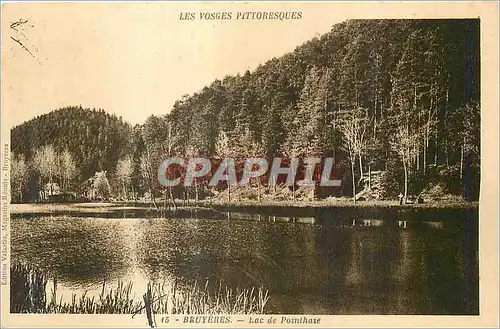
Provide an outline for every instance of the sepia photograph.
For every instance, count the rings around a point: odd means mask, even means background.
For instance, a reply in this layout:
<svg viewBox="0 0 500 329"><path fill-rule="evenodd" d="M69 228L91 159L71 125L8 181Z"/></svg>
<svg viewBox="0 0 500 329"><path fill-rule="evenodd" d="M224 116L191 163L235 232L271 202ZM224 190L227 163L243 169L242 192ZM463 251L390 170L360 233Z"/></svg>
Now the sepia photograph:
<svg viewBox="0 0 500 329"><path fill-rule="evenodd" d="M498 325L498 285L498 213L497 187L498 153L498 76L498 48L493 52L485 48L485 34L498 36L498 6L494 3L445 4L458 10L457 16L435 4L422 5L438 16L418 15L404 4L318 3L198 3L155 2L33 3L9 2L2 5L2 314L23 316L11 325L38 324L36 316L119 315L144 327L171 326L343 326L326 316L392 315L397 316L462 316L444 325L468 325L459 319L489 319L483 326ZM375 18L373 8L388 9Z"/></svg>

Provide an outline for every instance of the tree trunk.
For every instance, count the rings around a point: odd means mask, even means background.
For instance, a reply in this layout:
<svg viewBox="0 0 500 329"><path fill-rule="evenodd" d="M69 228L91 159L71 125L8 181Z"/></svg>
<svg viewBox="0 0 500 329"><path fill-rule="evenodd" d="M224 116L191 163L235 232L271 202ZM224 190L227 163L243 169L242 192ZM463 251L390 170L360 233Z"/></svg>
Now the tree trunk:
<svg viewBox="0 0 500 329"><path fill-rule="evenodd" d="M23 199L22 196L22 183L20 183L19 186L19 201L21 204L23 200L21 199Z"/></svg>
<svg viewBox="0 0 500 329"><path fill-rule="evenodd" d="M459 169L460 180L464 179L463 178L463 170L464 154L464 148L462 144L460 154L460 171Z"/></svg>
<svg viewBox="0 0 500 329"><path fill-rule="evenodd" d="M408 196L408 170L406 162L403 162L404 170L404 202L406 203Z"/></svg>
<svg viewBox="0 0 500 329"><path fill-rule="evenodd" d="M359 156L360 173L360 183L363 179L363 173L362 158L361 153Z"/></svg>
<svg viewBox="0 0 500 329"><path fill-rule="evenodd" d="M108 193L108 197L112 196L111 195L111 187L107 178L105 178L106 183L107 185Z"/></svg>
<svg viewBox="0 0 500 329"><path fill-rule="evenodd" d="M155 199L154 195L152 191L151 186L149 186L149 190L150 196L154 206L155 206L156 209L158 209L158 206Z"/></svg>
<svg viewBox="0 0 500 329"><path fill-rule="evenodd" d="M448 170L449 168L449 157L448 146L446 142L445 150L446 162L446 166Z"/></svg>
<svg viewBox="0 0 500 329"><path fill-rule="evenodd" d="M177 204L175 203L175 199L173 195L172 188L173 187L169 187L169 196L175 212L177 209Z"/></svg>
<svg viewBox="0 0 500 329"><path fill-rule="evenodd" d="M231 191L230 182L228 181L227 180L228 184L228 203L231 202Z"/></svg>
<svg viewBox="0 0 500 329"><path fill-rule="evenodd" d="M52 175L49 176L50 192L50 196L54 195L53 194L53 188Z"/></svg>
<svg viewBox="0 0 500 329"><path fill-rule="evenodd" d="M167 207L167 191L165 188L164 193L164 208L166 211Z"/></svg>
<svg viewBox="0 0 500 329"><path fill-rule="evenodd" d="M368 186L371 191L371 166L372 165L368 164Z"/></svg>
<svg viewBox="0 0 500 329"><path fill-rule="evenodd" d="M415 156L416 167L417 171L420 170L420 160L419 147L416 153L418 153Z"/></svg>
<svg viewBox="0 0 500 329"><path fill-rule="evenodd" d="M134 204L136 201L136 195L134 185L131 180L131 189L132 189Z"/></svg>
<svg viewBox="0 0 500 329"><path fill-rule="evenodd" d="M38 201L40 201L44 199L44 193L43 182L40 176L39 178L39 192L38 194L40 199L42 199Z"/></svg>
<svg viewBox="0 0 500 329"><path fill-rule="evenodd" d="M351 160L351 166L352 182L353 200L354 204L356 204L356 193L355 182L354 163L355 159Z"/></svg>
<svg viewBox="0 0 500 329"><path fill-rule="evenodd" d="M437 132L436 131L435 138L435 145L434 162L435 166L439 165L438 164L439 154L439 145Z"/></svg>
<svg viewBox="0 0 500 329"><path fill-rule="evenodd" d="M377 128L377 114L378 96L378 78L376 81L376 85L374 93L374 114L373 116L374 120L373 131L373 135L376 136Z"/></svg>
<svg viewBox="0 0 500 329"><path fill-rule="evenodd" d="M123 196L124 200L127 200L126 190L125 181L126 180L122 180Z"/></svg>
<svg viewBox="0 0 500 329"><path fill-rule="evenodd" d="M427 159L427 146L428 148L427 142L428 144L427 138L425 138L423 148L423 172L424 178L426 173Z"/></svg>
<svg viewBox="0 0 500 329"><path fill-rule="evenodd" d="M196 179L194 184L195 188L195 200L198 201L199 201L199 198L198 185L196 181Z"/></svg>
<svg viewBox="0 0 500 329"><path fill-rule="evenodd" d="M259 203L261 200L261 191L260 180L258 176L257 178L257 182L258 198Z"/></svg>

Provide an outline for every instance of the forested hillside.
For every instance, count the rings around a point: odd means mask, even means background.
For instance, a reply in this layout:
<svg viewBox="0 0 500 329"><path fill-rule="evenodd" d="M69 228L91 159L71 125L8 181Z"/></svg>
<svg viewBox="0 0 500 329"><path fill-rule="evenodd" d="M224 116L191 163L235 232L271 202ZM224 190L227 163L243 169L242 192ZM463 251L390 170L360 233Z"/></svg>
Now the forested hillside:
<svg viewBox="0 0 500 329"><path fill-rule="evenodd" d="M112 171L118 160L130 152L132 131L131 125L113 115L109 115L103 109L95 110L84 109L81 107L67 107L37 117L13 129L11 135L12 153L17 154L22 154L29 160L44 146L51 144L56 152L69 151L77 167L78 179L82 180L93 176L96 171L107 170Z"/></svg>
<svg viewBox="0 0 500 329"><path fill-rule="evenodd" d="M157 165L169 155L194 156L234 156L240 158L250 156L333 156L336 164L352 174L345 179L346 193L352 193L352 180L358 189L366 189L364 178L368 169L381 172L378 197L391 198L403 191L414 194L433 189L470 199L477 199L479 187L480 149L480 85L479 20L355 20L335 25L329 33L309 41L282 57L272 59L250 72L235 76L228 76L190 95L185 95L160 117L150 116L143 125L133 127L112 115L80 108L66 108L36 118L12 129L12 149L16 161L32 163L36 153L43 145L52 145L57 152L69 151L75 163L78 174L72 178L75 184L92 177L96 171L105 170L124 185L114 193L127 195L129 189L140 194L149 189L155 194L161 192L156 180ZM38 169L34 166L25 165L33 171Z"/></svg>

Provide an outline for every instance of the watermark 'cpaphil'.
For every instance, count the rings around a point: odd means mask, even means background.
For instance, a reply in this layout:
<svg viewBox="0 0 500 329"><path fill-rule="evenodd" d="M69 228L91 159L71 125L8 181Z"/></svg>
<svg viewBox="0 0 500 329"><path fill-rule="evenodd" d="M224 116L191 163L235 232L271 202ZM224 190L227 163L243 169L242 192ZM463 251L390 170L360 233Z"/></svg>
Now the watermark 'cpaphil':
<svg viewBox="0 0 500 329"><path fill-rule="evenodd" d="M236 186L248 186L252 180L267 181L270 187L279 184L287 186L297 185L303 187L323 186L336 187L341 186L341 179L338 179L338 173L333 164L333 158L321 158L317 157L299 158L295 157L289 158L278 157L270 159L255 157L244 159L225 158L221 159L210 159L198 157L187 158L171 157L161 163L158 169L158 180L161 185L171 187L180 185L191 186L200 182L207 182L209 186L216 186L220 184Z"/></svg>

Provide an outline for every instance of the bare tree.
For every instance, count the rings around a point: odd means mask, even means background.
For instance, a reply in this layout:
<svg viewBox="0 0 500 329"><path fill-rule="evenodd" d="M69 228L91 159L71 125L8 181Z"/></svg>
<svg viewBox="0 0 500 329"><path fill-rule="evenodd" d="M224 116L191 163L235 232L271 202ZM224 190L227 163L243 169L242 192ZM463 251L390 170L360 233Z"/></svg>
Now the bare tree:
<svg viewBox="0 0 500 329"><path fill-rule="evenodd" d="M163 143L163 156L164 158L173 156L177 150L180 138L181 137L179 133L173 129L172 122L168 120L167 125L167 132L166 137ZM168 187L169 197L175 211L177 208L177 204L175 203L175 199L173 195L172 188L171 186ZM166 207L167 193L167 189L165 189L165 205Z"/></svg>
<svg viewBox="0 0 500 329"><path fill-rule="evenodd" d="M140 157L140 162L141 174L147 183L151 199L155 208L158 208L155 198L153 187L155 176L155 171L153 167L153 164L152 157L148 148L146 148L146 151L144 155Z"/></svg>
<svg viewBox="0 0 500 329"><path fill-rule="evenodd" d="M365 138L368 124L364 109L357 109L352 111L351 111L344 117L339 126L340 131L343 133L344 139L344 145L340 148L347 153L351 164L351 168L353 196L353 202L356 203L356 193L355 170L355 162L357 157L360 157L365 147Z"/></svg>
<svg viewBox="0 0 500 329"><path fill-rule="evenodd" d="M66 149L63 153L58 156L58 160L60 168L60 174L61 178L62 188L65 189L75 176L77 172L76 167L76 165L72 157L70 152Z"/></svg>
<svg viewBox="0 0 500 329"><path fill-rule="evenodd" d="M181 137L179 133L173 129L172 122L168 121L167 124L167 133L166 138L164 142L164 153L169 156L173 155L173 154L176 150L177 149L180 138Z"/></svg>
<svg viewBox="0 0 500 329"><path fill-rule="evenodd" d="M43 185L44 181L48 181L50 188L50 193L53 194L53 178L57 172L58 166L57 155L52 145L47 145L36 151L33 162L36 169L40 175L40 184L42 191L45 189Z"/></svg>
<svg viewBox="0 0 500 329"><path fill-rule="evenodd" d="M180 138L180 134L174 128L170 119L166 116L159 118L151 116L144 125L142 133L147 145L145 154L141 159L141 170L145 179L148 183L153 203L157 207L154 197L155 187L158 187L157 181L158 168L165 159L174 155L177 151ZM173 195L171 187L159 187L164 194L164 206L167 207L167 195L170 191L170 200L176 210L177 207ZM166 169L169 170L166 174L170 174L170 167Z"/></svg>
<svg viewBox="0 0 500 329"><path fill-rule="evenodd" d="M133 170L132 161L130 157L126 157L126 158L119 160L117 164L116 174L118 179L119 179L122 184L123 193L123 197L126 201L127 197L127 185L130 181Z"/></svg>
<svg viewBox="0 0 500 329"><path fill-rule="evenodd" d="M17 189L18 195L18 201L22 203L23 197L23 189L25 185L27 180L28 170L28 166L24 159L24 156L13 155L11 163L11 190Z"/></svg>
<svg viewBox="0 0 500 329"><path fill-rule="evenodd" d="M247 126L244 133L241 137L239 143L239 148L238 153L246 157L256 158L257 157L261 157L265 154L265 150L263 146L260 142L254 140L252 133ZM261 176L251 178L249 182L251 186L253 179L257 184L258 201L261 201Z"/></svg>
<svg viewBox="0 0 500 329"><path fill-rule="evenodd" d="M186 150L186 156L189 158L197 156L199 152L198 153L198 149L194 146L190 145ZM194 178L195 199L197 201L199 201L198 179L198 177L197 176L196 178ZM187 196L188 200L189 198L189 193Z"/></svg>
<svg viewBox="0 0 500 329"><path fill-rule="evenodd" d="M231 156L231 153L230 140L226 133L224 131L220 131L220 132L216 141L215 149L218 156L222 158L223 159ZM232 201L231 200L231 189L229 180L228 175L228 171L226 168L226 180L228 188L228 202Z"/></svg>
<svg viewBox="0 0 500 329"><path fill-rule="evenodd" d="M463 127L459 135L461 140L460 147L460 180L462 180L464 171L464 165L467 165L465 159L469 156L473 156L480 160L480 107L479 103L470 103L472 104L467 104L460 109L460 113L462 117L462 123Z"/></svg>
<svg viewBox="0 0 500 329"><path fill-rule="evenodd" d="M102 171L100 172L96 172L94 178L93 184L93 188L97 191L97 193L103 200L108 198L111 194L111 188L109 182L107 178L107 173L106 171Z"/></svg>
<svg viewBox="0 0 500 329"><path fill-rule="evenodd" d="M414 156L418 155L419 134L411 131L408 123L404 123L399 125L396 129L396 133L392 138L390 142L391 147L396 153L399 157L403 165L404 171L404 201L406 202L408 195L408 181L409 173L408 173L411 161Z"/></svg>

